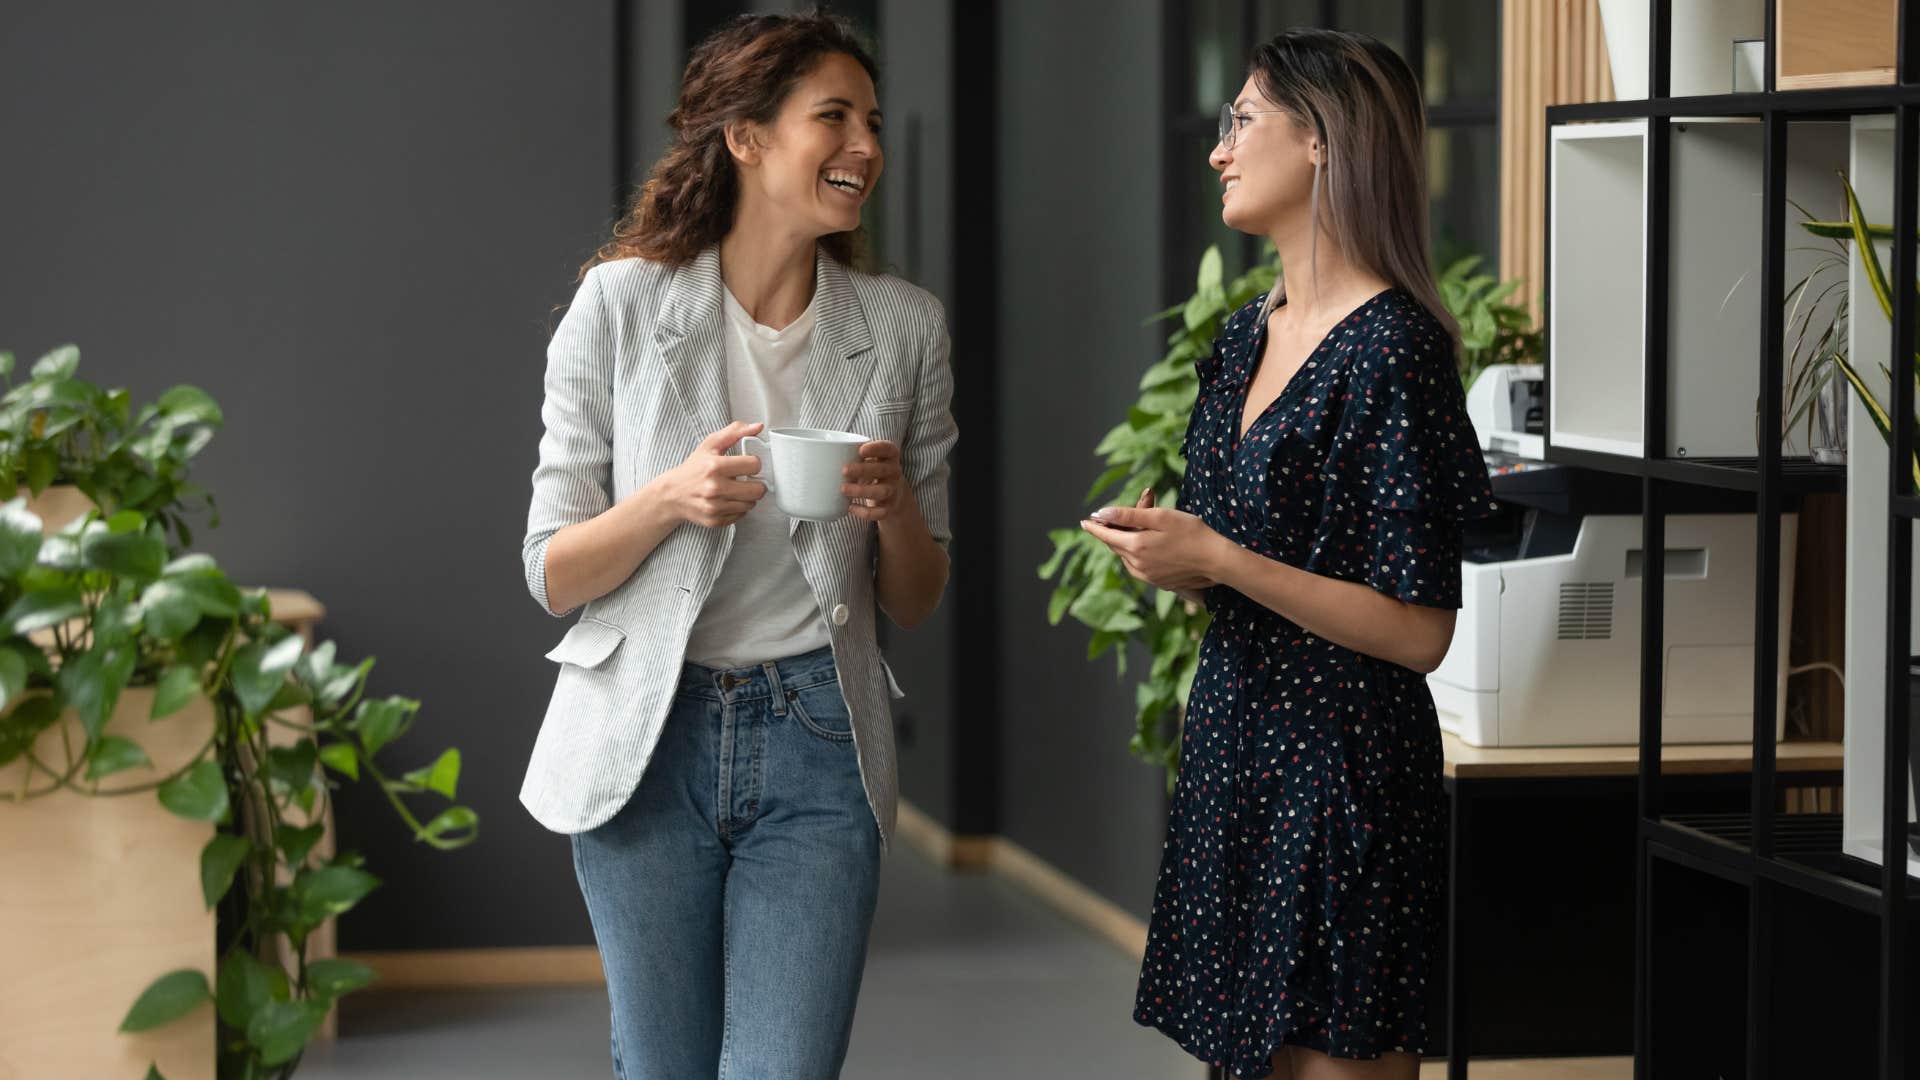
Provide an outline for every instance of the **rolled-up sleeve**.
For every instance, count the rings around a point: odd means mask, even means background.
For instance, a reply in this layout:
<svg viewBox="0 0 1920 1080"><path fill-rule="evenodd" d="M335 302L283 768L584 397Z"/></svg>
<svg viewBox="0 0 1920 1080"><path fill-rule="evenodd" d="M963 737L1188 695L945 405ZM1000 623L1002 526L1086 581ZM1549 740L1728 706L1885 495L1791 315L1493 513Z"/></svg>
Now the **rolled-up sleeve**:
<svg viewBox="0 0 1920 1080"><path fill-rule="evenodd" d="M546 583L546 551L553 534L566 526L594 518L612 506L613 375L614 344L598 270L589 270L548 346L542 412L544 428L537 464L532 475L532 494L523 549L525 577L530 593L546 612L559 617L569 612L552 610Z"/></svg>

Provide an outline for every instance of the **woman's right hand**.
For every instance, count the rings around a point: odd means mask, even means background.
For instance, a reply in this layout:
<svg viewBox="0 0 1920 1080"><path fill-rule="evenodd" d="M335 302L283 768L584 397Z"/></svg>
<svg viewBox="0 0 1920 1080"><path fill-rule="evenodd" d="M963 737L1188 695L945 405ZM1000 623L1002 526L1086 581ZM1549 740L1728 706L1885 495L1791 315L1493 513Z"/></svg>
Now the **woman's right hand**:
<svg viewBox="0 0 1920 1080"><path fill-rule="evenodd" d="M741 439L761 432L763 424L736 421L706 436L682 464L660 475L655 482L662 502L682 521L710 528L724 527L740 521L767 492L766 484L750 478L761 470L759 457L730 453Z"/></svg>

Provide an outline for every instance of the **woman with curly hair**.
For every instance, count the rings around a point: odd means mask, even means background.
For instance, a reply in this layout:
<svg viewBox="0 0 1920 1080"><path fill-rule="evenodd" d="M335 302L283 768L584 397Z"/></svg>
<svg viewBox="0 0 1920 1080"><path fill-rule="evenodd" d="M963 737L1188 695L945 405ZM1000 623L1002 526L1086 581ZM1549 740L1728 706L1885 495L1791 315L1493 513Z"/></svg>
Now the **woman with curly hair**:
<svg viewBox="0 0 1920 1080"><path fill-rule="evenodd" d="M835 1077L846 1052L876 898L879 860L895 821L897 784L889 698L899 694L876 646L876 608L909 629L934 611L948 579L947 457L955 441L945 320L937 300L905 282L851 268L863 208L883 170L875 63L845 23L820 13L739 17L693 52L670 123L675 136L630 210L589 266L549 348L540 450L523 553L528 587L549 613L583 612L552 654L559 676L520 795L536 820L572 838L574 863L608 979L616 1076L668 1080L723 1076ZM847 514L829 522L787 517L767 495L759 458L733 452L745 436L785 427L861 432L866 439L842 475Z"/></svg>

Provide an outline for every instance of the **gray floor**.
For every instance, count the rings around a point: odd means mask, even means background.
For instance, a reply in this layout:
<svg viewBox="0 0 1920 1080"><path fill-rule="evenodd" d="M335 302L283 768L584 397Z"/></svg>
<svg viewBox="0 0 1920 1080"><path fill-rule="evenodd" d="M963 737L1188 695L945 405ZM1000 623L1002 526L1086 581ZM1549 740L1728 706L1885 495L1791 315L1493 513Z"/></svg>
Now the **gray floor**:
<svg viewBox="0 0 1920 1080"><path fill-rule="evenodd" d="M1005 882L989 876L948 874L904 847L888 858L845 1080L998 1078L1200 1080L1206 1070L1161 1036L1130 1021L1136 964ZM610 1075L605 992L595 989L359 994L343 1004L341 1040L310 1052L298 1073L302 1080L470 1080L481 1077L604 1078Z"/></svg>

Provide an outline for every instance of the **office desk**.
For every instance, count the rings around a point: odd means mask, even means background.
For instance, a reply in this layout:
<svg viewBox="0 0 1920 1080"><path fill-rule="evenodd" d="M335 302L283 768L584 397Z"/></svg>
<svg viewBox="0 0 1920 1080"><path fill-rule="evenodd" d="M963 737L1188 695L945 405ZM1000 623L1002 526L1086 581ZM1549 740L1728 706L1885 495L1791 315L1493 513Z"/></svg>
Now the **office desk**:
<svg viewBox="0 0 1920 1080"><path fill-rule="evenodd" d="M1485 868L1476 866L1475 822L1493 800L1523 798L1532 800L1631 795L1637 785L1639 747L1476 748L1444 733L1444 785L1451 809L1445 988L1448 1080L1463 1080L1468 1076L1470 999L1467 974L1474 968L1475 944L1469 932L1472 913L1462 907L1474 900L1477 875ZM1663 752L1663 775L1674 788L1702 791L1743 788L1751 768L1751 747L1746 744L1672 745ZM1780 788L1837 785L1842 777L1842 745L1838 742L1782 742L1777 745L1777 782ZM1631 933L1619 944L1624 955L1632 956ZM1525 851L1485 853L1526 858ZM1543 909L1554 903L1551 894L1539 897ZM1622 827L1637 833L1637 817ZM1630 891L1632 878L1620 883ZM1621 1010L1630 1017L1630 1001Z"/></svg>

